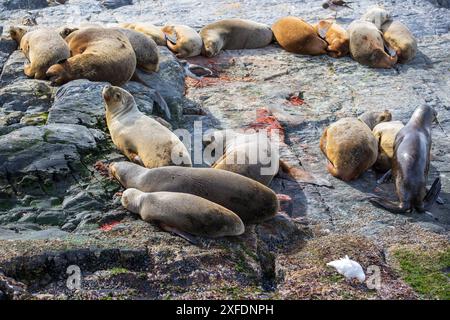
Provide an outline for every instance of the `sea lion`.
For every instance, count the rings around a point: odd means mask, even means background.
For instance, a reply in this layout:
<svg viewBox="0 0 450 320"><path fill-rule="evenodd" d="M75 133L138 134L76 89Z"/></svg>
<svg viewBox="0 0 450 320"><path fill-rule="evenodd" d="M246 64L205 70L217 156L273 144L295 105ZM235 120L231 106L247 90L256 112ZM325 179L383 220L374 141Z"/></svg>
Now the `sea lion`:
<svg viewBox="0 0 450 320"><path fill-rule="evenodd" d="M153 24L147 23L122 23L118 25L122 28L130 29L144 34L150 37L154 40L157 45L162 46L166 46L166 39L164 34L161 29L162 27L151 25Z"/></svg>
<svg viewBox="0 0 450 320"><path fill-rule="evenodd" d="M106 85L103 90L103 97L105 102L107 126L110 132L112 141L120 151L132 161L136 162L143 165L148 168L172 165L192 166L189 152L177 136L167 128L155 120L145 115L139 111L132 95L122 88Z"/></svg>
<svg viewBox="0 0 450 320"><path fill-rule="evenodd" d="M17 42L21 50L30 62L24 66L24 72L28 77L38 79L46 79L46 73L50 66L54 65L60 61L64 61L70 57L70 49L66 43L57 32L49 28L40 28L27 32L26 29L18 27L11 27L10 32L11 37Z"/></svg>
<svg viewBox="0 0 450 320"><path fill-rule="evenodd" d="M348 31L350 39L350 52L353 59L362 64L375 68L392 68L396 63L398 58L394 51L392 52L393 56L388 55L385 51L385 44L381 33L373 23L366 21L362 21L356 20L351 23L348 28Z"/></svg>
<svg viewBox="0 0 450 320"><path fill-rule="evenodd" d="M327 169L332 175L345 181L349 181L357 178L374 164L377 159L378 151L378 143L373 134L370 126L358 118L343 118L332 124L324 130L320 140L320 148L327 159L328 164ZM367 118L384 120L383 116L363 116L362 119Z"/></svg>
<svg viewBox="0 0 450 320"><path fill-rule="evenodd" d="M142 219L147 222L155 222L161 226L165 231L173 231L184 237L183 233L186 232L193 235L209 237L213 238L227 236L235 236L243 234L245 230L242 220L233 212L215 203L200 197L191 194L171 192L161 192L145 193L131 187L123 192L121 200L122 204L127 210L139 214Z"/></svg>
<svg viewBox="0 0 450 320"><path fill-rule="evenodd" d="M296 17L288 16L289 17L284 17L276 21L272 27L272 29L275 38L281 47L287 51L295 53L311 55L317 55L326 54L328 45L326 41L319 37L312 26L308 23L301 19Z"/></svg>
<svg viewBox="0 0 450 320"><path fill-rule="evenodd" d="M397 134L404 126L401 121L389 121L380 123L374 127L372 131L378 143L379 148L377 160L374 165L374 168L378 171L385 172L389 170L392 166L391 162L394 154L394 146L395 138Z"/></svg>
<svg viewBox="0 0 450 320"><path fill-rule="evenodd" d="M361 18L360 20L370 22L374 24L377 28L379 30L381 30L381 26L392 18L389 12L382 8L375 6L376 7L369 8L366 12Z"/></svg>
<svg viewBox="0 0 450 320"><path fill-rule="evenodd" d="M194 168L175 166L147 169L141 166L128 162L116 162L109 165L110 174L114 177L126 188L135 188L144 192L157 192L162 191L188 193L198 196L218 204L236 213L245 224L262 222L276 215L279 208L277 196L271 189L256 181L232 172L208 168Z"/></svg>
<svg viewBox="0 0 450 320"><path fill-rule="evenodd" d="M270 44L273 39L273 34L269 26L249 20L241 19L224 19L207 25L200 30L200 34L203 44L202 54L207 57L212 57L217 55L222 50L254 49L264 47Z"/></svg>
<svg viewBox="0 0 450 320"><path fill-rule="evenodd" d="M392 174L394 178L396 190L399 202L395 202L376 196L370 198L369 201L376 205L386 209L391 212L396 213L401 213L410 212L414 209L419 212L423 212L430 209L438 197L440 192L441 186L440 178L436 178L428 193L426 187L430 161L430 154L432 141L431 136L431 123L436 120L437 113L433 108L425 105L417 108L408 122L396 135L394 146L394 154L392 162Z"/></svg>
<svg viewBox="0 0 450 320"><path fill-rule="evenodd" d="M334 58L339 58L345 56L349 53L349 37L347 32L344 28L330 20L320 20L314 27L317 34L328 43L327 52L328 55Z"/></svg>
<svg viewBox="0 0 450 320"><path fill-rule="evenodd" d="M132 78L136 68L136 56L128 38L120 31L103 28L85 28L73 32L66 37L66 41L69 46L72 56L68 59L52 66L47 70L47 75L55 85L61 85L75 79L87 79L93 81L106 81L114 85L123 85Z"/></svg>
<svg viewBox="0 0 450 320"><path fill-rule="evenodd" d="M372 131L374 127L380 123L385 122L391 121L392 119L392 114L387 110L382 111L384 112L370 112L370 111L362 113L358 118L358 119L366 124L370 129Z"/></svg>
<svg viewBox="0 0 450 320"><path fill-rule="evenodd" d="M170 50L174 52L178 58L184 58L196 56L200 55L202 48L203 44L202 39L198 33L192 28L188 26L182 25L167 25L162 28L162 30L166 36L167 42L167 46Z"/></svg>
<svg viewBox="0 0 450 320"><path fill-rule="evenodd" d="M386 21L381 27L381 28L385 42L395 51L398 57L398 63L407 63L413 59L416 55L417 51L417 42L415 38L410 31L405 25L398 21Z"/></svg>

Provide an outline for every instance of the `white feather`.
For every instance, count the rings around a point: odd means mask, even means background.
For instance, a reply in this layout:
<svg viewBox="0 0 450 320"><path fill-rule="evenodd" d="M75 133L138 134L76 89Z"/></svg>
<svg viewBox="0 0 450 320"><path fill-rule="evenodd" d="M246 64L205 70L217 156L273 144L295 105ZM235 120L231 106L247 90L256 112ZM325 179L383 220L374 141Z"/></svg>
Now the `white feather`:
<svg viewBox="0 0 450 320"><path fill-rule="evenodd" d="M349 259L349 258L346 254L345 258L343 258L329 262L327 265L328 266L334 267L337 271L339 273L345 276L346 279L351 279L355 278L359 280L360 282L364 282L365 280L365 274L363 270L363 269L359 263L353 260Z"/></svg>

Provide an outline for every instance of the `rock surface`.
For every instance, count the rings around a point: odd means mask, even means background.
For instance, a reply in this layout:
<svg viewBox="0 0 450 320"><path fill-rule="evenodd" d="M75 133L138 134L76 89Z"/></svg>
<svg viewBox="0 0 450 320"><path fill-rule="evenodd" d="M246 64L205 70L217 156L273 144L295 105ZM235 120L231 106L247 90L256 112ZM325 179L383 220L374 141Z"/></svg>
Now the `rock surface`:
<svg viewBox="0 0 450 320"><path fill-rule="evenodd" d="M274 44L264 49L228 51L213 59L193 58L192 62L207 66L219 72L220 77L197 86L195 81L185 80L182 68L172 53L161 47L161 70L156 74L138 73L145 84L130 82L124 86L135 98L140 110L149 115L159 115L154 103L155 89L166 99L175 120L171 126L193 130L195 121L201 121L203 131L213 128L246 128L254 123L257 111L265 110L275 116L284 128L285 142L282 153L290 162L331 182L333 188L321 187L275 178L270 188L293 199L276 217L260 225L246 227L246 233L239 237L211 240L198 238L198 245L192 245L139 219L120 207L119 185L103 175L102 168L109 162L124 159L111 142L105 122L101 90L105 84L78 79L58 88L45 81L27 79L23 72L25 57L7 37L8 29L3 28L0 50L0 298L68 299L75 298L98 299L160 299L267 298L290 299L328 298L335 299L412 299L425 297L403 280L400 265L389 252L416 245L431 252L449 249L450 180L448 176L450 117L449 73L450 67L450 14L447 1L394 1L381 1L387 10L407 25L418 39L419 53L411 63L391 70L375 70L359 65L348 57L337 59L289 54ZM430 181L439 175L442 180L442 205L435 205L431 212L434 218L424 214L394 215L372 206L365 200L368 193L393 194L392 183L376 187L377 173L370 170L356 181L345 183L328 175L318 143L323 128L341 117L358 115L367 110L391 110L394 119L406 122L416 107L426 103L437 109L443 131L434 124ZM130 21L150 21L155 24L182 23L198 28L221 18L242 17L270 24L282 15L297 15L311 22L331 16L317 1L249 1L238 3L227 0L205 2L200 9L196 2L72 0L61 5L47 6L47 1L0 1L0 25L7 26L18 23L31 14L39 25L57 26L85 22L111 23ZM382 285L377 287L346 281L325 264L345 255L361 263L366 272L372 266L379 267ZM346 26L373 4L370 0L354 2L354 11L341 11L337 22ZM77 265L82 273L80 291L67 287L67 267ZM299 103L292 103L291 96L300 97Z"/></svg>

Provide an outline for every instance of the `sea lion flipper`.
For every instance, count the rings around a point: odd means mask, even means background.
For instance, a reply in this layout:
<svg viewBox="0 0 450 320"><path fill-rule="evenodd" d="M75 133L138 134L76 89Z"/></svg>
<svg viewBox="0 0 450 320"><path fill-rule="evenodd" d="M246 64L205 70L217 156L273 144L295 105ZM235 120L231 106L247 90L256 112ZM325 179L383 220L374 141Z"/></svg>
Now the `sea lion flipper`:
<svg viewBox="0 0 450 320"><path fill-rule="evenodd" d="M429 210L436 201L438 199L441 189L441 183L440 178L436 178L433 183L430 189L427 193L424 199L424 206L425 210Z"/></svg>
<svg viewBox="0 0 450 320"><path fill-rule="evenodd" d="M321 186L332 187L331 183L327 180L323 178L316 177L310 173L302 169L293 167L289 165L280 159L279 163L280 165L280 169L278 173L280 177L285 179L290 180Z"/></svg>
<svg viewBox="0 0 450 320"><path fill-rule="evenodd" d="M372 204L376 206L387 210L393 213L405 213L407 212L409 208L404 208L399 205L399 204L383 198L377 196L373 196L368 199Z"/></svg>
<svg viewBox="0 0 450 320"><path fill-rule="evenodd" d="M381 178L377 180L377 185L383 184L384 183L389 180L392 176L392 169L389 169Z"/></svg>
<svg viewBox="0 0 450 320"><path fill-rule="evenodd" d="M158 91L155 91L155 102L159 108L160 112L162 112L167 120L171 120L171 115L170 110L165 100Z"/></svg>
<svg viewBox="0 0 450 320"><path fill-rule="evenodd" d="M167 41L173 44L174 45L178 44L177 43L177 39L176 36L173 36L166 33L164 33L164 34L166 41Z"/></svg>
<svg viewBox="0 0 450 320"><path fill-rule="evenodd" d="M191 243L192 244L197 245L198 243L198 241L190 234L180 230L175 227L173 227L163 223L159 223L159 227L165 231L175 234Z"/></svg>

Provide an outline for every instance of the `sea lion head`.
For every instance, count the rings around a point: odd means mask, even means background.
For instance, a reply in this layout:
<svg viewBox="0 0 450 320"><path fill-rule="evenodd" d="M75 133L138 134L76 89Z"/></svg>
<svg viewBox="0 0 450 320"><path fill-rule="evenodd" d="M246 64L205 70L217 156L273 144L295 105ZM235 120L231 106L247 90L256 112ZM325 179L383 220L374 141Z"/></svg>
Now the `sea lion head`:
<svg viewBox="0 0 450 320"><path fill-rule="evenodd" d="M387 69L391 68L397 63L398 57L396 54L394 56L390 56L383 50L385 49L378 48L373 51L373 52L370 58L371 62L371 66L378 68L383 68Z"/></svg>
<svg viewBox="0 0 450 320"><path fill-rule="evenodd" d="M358 119L365 123L371 130L378 124L382 122L392 121L392 114L387 110L386 110L382 112L371 112L369 111L362 114L358 117Z"/></svg>
<svg viewBox="0 0 450 320"><path fill-rule="evenodd" d="M140 199L144 193L139 190L133 188L129 188L124 191L121 198L121 202L123 206L123 207L132 212L137 213L139 212L140 203Z"/></svg>
<svg viewBox="0 0 450 320"><path fill-rule="evenodd" d="M421 125L422 126L428 126L432 124L433 123L438 122L437 115L437 111L432 107L427 105L423 105L416 108L411 118L411 120Z"/></svg>
<svg viewBox="0 0 450 320"><path fill-rule="evenodd" d="M116 114L123 111L133 107L135 103L133 96L125 90L121 88L116 86L106 85L103 90L102 93L105 104L106 110L112 114Z"/></svg>
<svg viewBox="0 0 450 320"><path fill-rule="evenodd" d="M126 161L121 161L119 162L114 162L110 164L108 169L110 176L114 177L123 187L132 186L132 180L138 176L144 168L140 166L130 162Z"/></svg>
<svg viewBox="0 0 450 320"><path fill-rule="evenodd" d="M221 46L221 44L220 44L222 41L219 36L219 39L204 39L203 47L202 50L202 54L210 58L215 56L219 53Z"/></svg>
<svg viewBox="0 0 450 320"><path fill-rule="evenodd" d="M25 35L28 30L25 28L21 27L17 27L11 26L10 29L10 35L13 40L19 45L24 35Z"/></svg>
<svg viewBox="0 0 450 320"><path fill-rule="evenodd" d="M67 61L67 59L64 59L53 65L46 71L46 75L49 80L51 81L52 85L61 85L66 83L72 80L70 69L70 65Z"/></svg>
<svg viewBox="0 0 450 320"><path fill-rule="evenodd" d="M60 36L64 39L69 35L75 31L76 31L79 29L75 27L71 28L72 27L62 27L59 32Z"/></svg>

